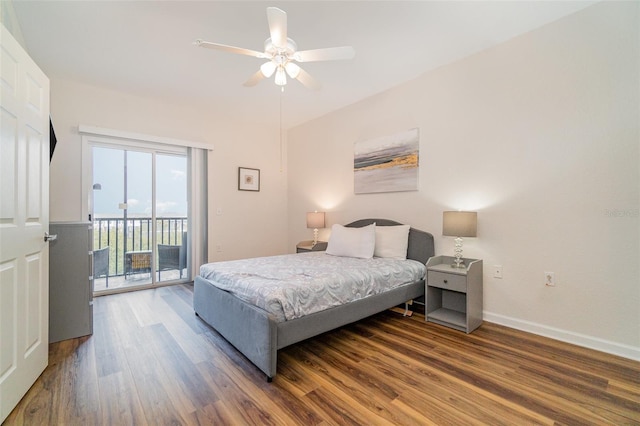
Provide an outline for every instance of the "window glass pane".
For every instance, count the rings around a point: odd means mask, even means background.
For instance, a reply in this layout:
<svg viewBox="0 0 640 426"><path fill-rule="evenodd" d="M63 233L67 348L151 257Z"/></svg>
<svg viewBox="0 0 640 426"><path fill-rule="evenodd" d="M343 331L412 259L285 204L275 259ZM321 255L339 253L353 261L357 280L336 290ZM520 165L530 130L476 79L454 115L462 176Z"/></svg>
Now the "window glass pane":
<svg viewBox="0 0 640 426"><path fill-rule="evenodd" d="M95 218L117 218L122 217L123 213L119 208L119 203L124 202L124 151L120 149L114 149L98 147L94 147L93 150L94 161L93 166L93 181L94 185L93 200L93 210Z"/></svg>
<svg viewBox="0 0 640 426"><path fill-rule="evenodd" d="M187 213L187 159L183 156L157 155L156 162L156 213L157 217L186 217Z"/></svg>
<svg viewBox="0 0 640 426"><path fill-rule="evenodd" d="M151 217L152 213L152 154L144 152L127 151L127 214L129 218L136 217Z"/></svg>
<svg viewBox="0 0 640 426"><path fill-rule="evenodd" d="M158 261L158 281L164 281L181 279L186 271L187 243L187 157L181 156L158 154L156 158L156 204L157 232L156 230Z"/></svg>

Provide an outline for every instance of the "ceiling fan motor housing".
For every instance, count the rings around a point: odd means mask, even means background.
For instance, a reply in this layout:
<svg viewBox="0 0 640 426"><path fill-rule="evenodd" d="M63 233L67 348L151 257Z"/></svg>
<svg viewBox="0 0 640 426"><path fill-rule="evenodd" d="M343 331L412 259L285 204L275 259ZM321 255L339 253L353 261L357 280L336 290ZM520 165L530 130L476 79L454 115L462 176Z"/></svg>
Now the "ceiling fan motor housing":
<svg viewBox="0 0 640 426"><path fill-rule="evenodd" d="M286 46L278 46L274 45L271 38L269 38L264 41L265 53L272 56L278 55L282 55L288 58L292 58L293 54L297 51L297 45L291 38L287 38Z"/></svg>

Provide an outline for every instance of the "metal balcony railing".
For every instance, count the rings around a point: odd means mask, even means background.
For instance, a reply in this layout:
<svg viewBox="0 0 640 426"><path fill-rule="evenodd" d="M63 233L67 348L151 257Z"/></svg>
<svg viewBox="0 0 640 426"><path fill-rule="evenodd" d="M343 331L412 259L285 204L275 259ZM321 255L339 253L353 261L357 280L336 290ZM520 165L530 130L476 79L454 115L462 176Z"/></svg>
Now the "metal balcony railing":
<svg viewBox="0 0 640 426"><path fill-rule="evenodd" d="M93 225L94 251L109 246L109 277L114 276L125 275L125 253L135 251L152 251L153 237L152 217L138 217L125 219L121 218L93 218ZM181 245L187 230L187 217L163 217L156 219L156 244Z"/></svg>

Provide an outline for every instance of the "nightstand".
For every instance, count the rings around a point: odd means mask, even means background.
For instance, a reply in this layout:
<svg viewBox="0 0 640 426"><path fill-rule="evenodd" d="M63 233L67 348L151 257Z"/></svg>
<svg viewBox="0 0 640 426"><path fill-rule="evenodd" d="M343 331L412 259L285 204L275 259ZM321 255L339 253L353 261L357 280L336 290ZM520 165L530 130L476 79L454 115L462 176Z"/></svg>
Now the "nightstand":
<svg viewBox="0 0 640 426"><path fill-rule="evenodd" d="M306 241L302 241L297 244L296 249L296 253L304 253L314 251L325 251L327 247L327 242L319 241L317 243L314 247L313 240L308 240Z"/></svg>
<svg viewBox="0 0 640 426"><path fill-rule="evenodd" d="M433 322L469 333L476 329L482 324L483 304L483 265L482 260L463 258L465 268L451 268L454 258L450 256L434 256L427 261L427 278L425 282L425 294L426 300L425 317L426 321Z"/></svg>

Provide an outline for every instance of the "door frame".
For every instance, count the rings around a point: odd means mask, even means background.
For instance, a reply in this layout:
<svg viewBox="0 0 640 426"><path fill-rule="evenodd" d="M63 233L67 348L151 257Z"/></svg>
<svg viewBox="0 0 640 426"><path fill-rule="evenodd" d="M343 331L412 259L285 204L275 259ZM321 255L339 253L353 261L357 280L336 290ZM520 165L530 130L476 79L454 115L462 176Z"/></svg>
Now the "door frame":
<svg viewBox="0 0 640 426"><path fill-rule="evenodd" d="M82 194L82 217L89 219L93 208L93 147L101 147L151 153L153 158L152 167L154 178L156 174L155 165L156 154L184 155L189 162L188 147L188 142L183 141L136 134L131 134L127 137L125 132L105 131L103 135L96 134L96 129L85 126L79 126L82 137L81 149L82 159L82 175L81 180ZM153 272L151 282L147 284L100 291L96 296L138 290L175 284L177 281L158 282ZM153 178L152 185L152 196L155 201L156 194L156 182ZM152 207L152 219L156 218L156 208L155 203ZM192 227L191 220L188 220L187 232L191 233ZM155 251L156 243L156 236L154 231L152 244ZM155 256L152 256L152 272L155 271ZM187 267L188 277L191 270L191 266L188 261ZM188 194L188 205L192 202L191 198ZM188 207L188 216L191 210ZM152 222L155 230L155 221Z"/></svg>

